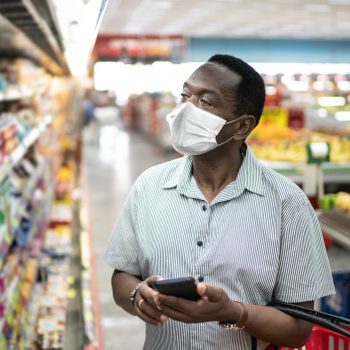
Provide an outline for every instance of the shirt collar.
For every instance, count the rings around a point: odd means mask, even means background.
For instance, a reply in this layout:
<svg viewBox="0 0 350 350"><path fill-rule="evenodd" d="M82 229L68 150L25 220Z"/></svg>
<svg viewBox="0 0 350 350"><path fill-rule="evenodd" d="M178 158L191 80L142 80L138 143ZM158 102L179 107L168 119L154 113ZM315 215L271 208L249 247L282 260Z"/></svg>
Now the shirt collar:
<svg viewBox="0 0 350 350"><path fill-rule="evenodd" d="M222 192L230 192L223 195L227 196L228 193L230 197L237 197L242 194L244 189L262 196L264 195L264 186L262 176L262 170L260 164L255 157L249 146L244 146L245 155L237 176L236 180L230 183ZM180 193L186 194L188 190L193 191L192 166L192 156L183 156L179 165L170 178L164 183L162 187L167 189L177 187Z"/></svg>
<svg viewBox="0 0 350 350"><path fill-rule="evenodd" d="M178 187L183 184L183 185L191 183L190 182L190 181L192 173L192 157L190 156L184 156L181 158L181 162L179 162L179 165L170 178L164 183L162 187L167 189L171 188Z"/></svg>

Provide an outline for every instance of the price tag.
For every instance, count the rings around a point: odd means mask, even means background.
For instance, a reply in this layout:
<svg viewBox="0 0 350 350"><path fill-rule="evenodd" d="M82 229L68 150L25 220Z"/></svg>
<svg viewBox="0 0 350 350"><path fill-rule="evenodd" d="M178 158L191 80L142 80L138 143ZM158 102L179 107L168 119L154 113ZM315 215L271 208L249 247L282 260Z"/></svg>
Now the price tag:
<svg viewBox="0 0 350 350"><path fill-rule="evenodd" d="M40 134L38 127L35 127L35 128L31 130L27 136L24 141L24 145L28 148L36 141Z"/></svg>
<svg viewBox="0 0 350 350"><path fill-rule="evenodd" d="M313 143L307 144L307 163L310 164L319 164L323 162L329 162L330 160L330 146L328 143L322 142L315 142Z"/></svg>
<svg viewBox="0 0 350 350"><path fill-rule="evenodd" d="M20 145L15 149L11 155L10 160L10 165L9 172L11 169L11 167L21 160L22 157L24 156L26 149L23 144L21 145Z"/></svg>

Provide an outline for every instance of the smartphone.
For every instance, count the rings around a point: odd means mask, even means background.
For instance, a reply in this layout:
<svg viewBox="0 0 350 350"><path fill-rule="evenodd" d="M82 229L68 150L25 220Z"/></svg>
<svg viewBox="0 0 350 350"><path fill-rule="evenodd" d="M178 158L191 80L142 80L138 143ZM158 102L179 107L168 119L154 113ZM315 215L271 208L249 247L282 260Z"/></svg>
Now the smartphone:
<svg viewBox="0 0 350 350"><path fill-rule="evenodd" d="M197 292L196 282L193 277L180 277L182 278L167 279L154 281L152 285L155 290L159 291L159 293L178 297L194 301L200 300L200 296Z"/></svg>

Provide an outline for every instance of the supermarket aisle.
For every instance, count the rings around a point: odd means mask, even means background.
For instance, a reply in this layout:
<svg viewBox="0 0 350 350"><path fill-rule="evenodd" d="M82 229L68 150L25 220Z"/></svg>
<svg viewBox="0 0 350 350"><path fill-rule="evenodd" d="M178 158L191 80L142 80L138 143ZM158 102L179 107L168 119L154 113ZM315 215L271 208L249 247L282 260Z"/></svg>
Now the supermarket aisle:
<svg viewBox="0 0 350 350"><path fill-rule="evenodd" d="M99 144L85 141L84 154L89 186L90 215L94 239L94 249L96 263L98 288L101 313L101 324L105 350L136 350L142 348L144 337L144 327L142 322L124 312L113 303L111 292L110 281L112 270L102 260L107 241L129 188L138 175L145 169L153 165L175 157L175 153L166 153L150 140L146 139L143 135L136 133L127 133L112 125L104 125L99 131L95 130L99 138Z"/></svg>

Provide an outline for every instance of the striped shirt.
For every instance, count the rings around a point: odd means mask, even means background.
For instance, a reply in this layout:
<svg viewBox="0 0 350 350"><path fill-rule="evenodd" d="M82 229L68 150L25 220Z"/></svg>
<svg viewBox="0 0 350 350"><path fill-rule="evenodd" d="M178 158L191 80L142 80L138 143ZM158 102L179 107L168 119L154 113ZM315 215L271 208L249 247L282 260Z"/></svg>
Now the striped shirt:
<svg viewBox="0 0 350 350"><path fill-rule="evenodd" d="M192 276L207 283L223 288L231 299L249 304L266 305L273 299L293 303L313 300L334 293L332 276L317 218L304 192L288 179L259 163L248 147L247 152L235 181L228 184L209 205L192 175L192 157L186 156L153 167L145 171L134 183L113 232L105 254L105 261L113 268L146 278L156 274L168 278ZM251 336L245 331L231 332L219 327L217 322L186 324L169 319L162 328L146 324L146 337L144 350L209 350L226 349L234 350L251 349ZM267 344L258 339L258 349L265 349Z"/></svg>

